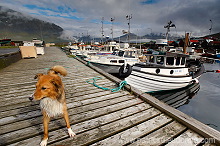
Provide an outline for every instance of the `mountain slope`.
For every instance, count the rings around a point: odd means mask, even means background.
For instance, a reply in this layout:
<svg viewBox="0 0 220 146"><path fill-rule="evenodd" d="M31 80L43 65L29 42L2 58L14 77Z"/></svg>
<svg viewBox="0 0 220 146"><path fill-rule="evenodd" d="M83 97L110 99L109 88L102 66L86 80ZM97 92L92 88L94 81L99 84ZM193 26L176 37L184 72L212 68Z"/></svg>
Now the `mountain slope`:
<svg viewBox="0 0 220 146"><path fill-rule="evenodd" d="M62 34L63 30L62 28L52 23L47 22L28 16L26 16L19 12L17 12L13 10L5 8L0 6L0 39L5 38L9 38L13 40L20 40L18 41L26 40L30 41L34 38L42 39L49 42L52 41L59 41L59 36Z"/></svg>

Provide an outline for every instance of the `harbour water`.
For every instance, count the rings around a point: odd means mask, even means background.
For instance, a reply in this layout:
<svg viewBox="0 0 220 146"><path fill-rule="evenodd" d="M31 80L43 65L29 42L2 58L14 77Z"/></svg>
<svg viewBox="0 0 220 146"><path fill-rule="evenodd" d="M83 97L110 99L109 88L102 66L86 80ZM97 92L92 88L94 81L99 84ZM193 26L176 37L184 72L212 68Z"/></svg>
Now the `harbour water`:
<svg viewBox="0 0 220 146"><path fill-rule="evenodd" d="M183 112L188 115L217 130L220 131L220 113L219 115L220 107L220 73L207 72L207 73L202 74L202 75L199 80L199 84L195 84L189 87L174 91L170 92L166 92L158 94L154 94L154 96L172 106ZM205 69L208 70L219 70L220 68L220 63L214 63L212 64L204 63Z"/></svg>
<svg viewBox="0 0 220 146"><path fill-rule="evenodd" d="M7 54L7 53L11 53L19 51L19 48L10 48L4 49L6 48L0 48L0 55Z"/></svg>
<svg viewBox="0 0 220 146"><path fill-rule="evenodd" d="M183 112L202 122L219 131L220 131L220 113L219 115L220 109L220 73L207 72L202 75L199 81L200 81L200 89L195 97L191 99L189 103L179 107L178 109ZM205 63L204 65L206 70L219 70L220 68L220 63L216 63L210 64Z"/></svg>

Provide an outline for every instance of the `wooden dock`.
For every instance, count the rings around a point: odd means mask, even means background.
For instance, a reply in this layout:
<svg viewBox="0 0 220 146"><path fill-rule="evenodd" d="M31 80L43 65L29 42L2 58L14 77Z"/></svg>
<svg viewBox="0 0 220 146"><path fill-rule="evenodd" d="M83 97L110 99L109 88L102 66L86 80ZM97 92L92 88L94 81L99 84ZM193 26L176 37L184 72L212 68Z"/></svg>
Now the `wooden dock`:
<svg viewBox="0 0 220 146"><path fill-rule="evenodd" d="M209 146L220 145L220 133L204 124L169 106L161 102L148 94L142 93L137 89L126 85L125 89L117 92L105 91L85 82L88 80L98 76L103 78L101 80L97 80L97 84L103 87L116 88L115 83L119 83L120 80L112 76L93 66L89 67L80 60L67 57L62 51L55 47L49 47L45 49L46 54L34 59L23 59L1 70L0 71L0 104L0 145L38 146L43 136L42 115L39 106L39 102L30 102L28 98L35 90L35 83L34 76L38 73L46 73L47 69L55 65L63 65L68 71L68 76L62 78L65 85L68 110L72 129L78 135L73 138L69 138L63 118L56 118L51 121L49 125L49 136L48 145L63 145L68 146L91 145L104 145L109 146L132 145L143 145L141 146L156 145L180 146L202 145Z"/></svg>

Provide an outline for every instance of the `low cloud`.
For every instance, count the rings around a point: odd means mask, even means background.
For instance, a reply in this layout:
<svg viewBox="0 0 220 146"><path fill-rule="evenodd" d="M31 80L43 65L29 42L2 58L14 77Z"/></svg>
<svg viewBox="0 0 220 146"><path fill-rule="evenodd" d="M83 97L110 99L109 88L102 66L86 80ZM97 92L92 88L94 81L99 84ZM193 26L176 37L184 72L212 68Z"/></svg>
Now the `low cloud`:
<svg viewBox="0 0 220 146"><path fill-rule="evenodd" d="M54 23L60 26L65 30L65 34L78 36L80 34L88 34L91 36L101 36L101 21L104 16L104 34L110 36L111 34L111 18L115 18L113 27L115 37L122 35L122 30L128 30L128 21L125 16L132 14L132 19L130 20L131 32L135 33L139 35L143 35L151 33L165 33L164 25L170 20L176 25L176 29L172 28L170 33L183 35L186 32L191 32L195 35L205 35L209 34L209 29L211 26L211 19L212 21L212 33L216 33L220 32L220 26L218 25L220 21L220 8L219 10L220 3L216 0L198 0L194 1L188 0L122 0L115 0L65 0L61 1L55 0L51 3L50 1L44 0L33 1L27 0L18 0L12 4L7 1L9 0L2 0L1 5L25 14L31 15L33 17Z"/></svg>

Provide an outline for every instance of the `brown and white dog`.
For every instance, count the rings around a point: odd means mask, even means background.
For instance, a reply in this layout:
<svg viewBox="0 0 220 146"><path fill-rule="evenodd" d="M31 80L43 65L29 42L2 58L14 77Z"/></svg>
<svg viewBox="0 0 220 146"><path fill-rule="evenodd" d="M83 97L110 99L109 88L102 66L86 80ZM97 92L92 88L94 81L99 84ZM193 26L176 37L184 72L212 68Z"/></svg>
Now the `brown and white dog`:
<svg viewBox="0 0 220 146"><path fill-rule="evenodd" d="M67 109L65 94L64 90L64 86L60 77L58 73L66 77L67 73L67 72L65 68L61 66L55 66L50 69L46 75L44 74L37 74L35 77L36 80L38 77L38 81L36 84L36 89L32 97L28 98L32 101L33 100L40 100L40 106L42 111L43 117L44 135L43 139L40 144L41 146L45 146L47 145L48 135L48 126L50 119L50 118L54 117L58 115L63 115L63 116L65 120L68 131L70 137L74 137L75 135L70 126L70 124Z"/></svg>

